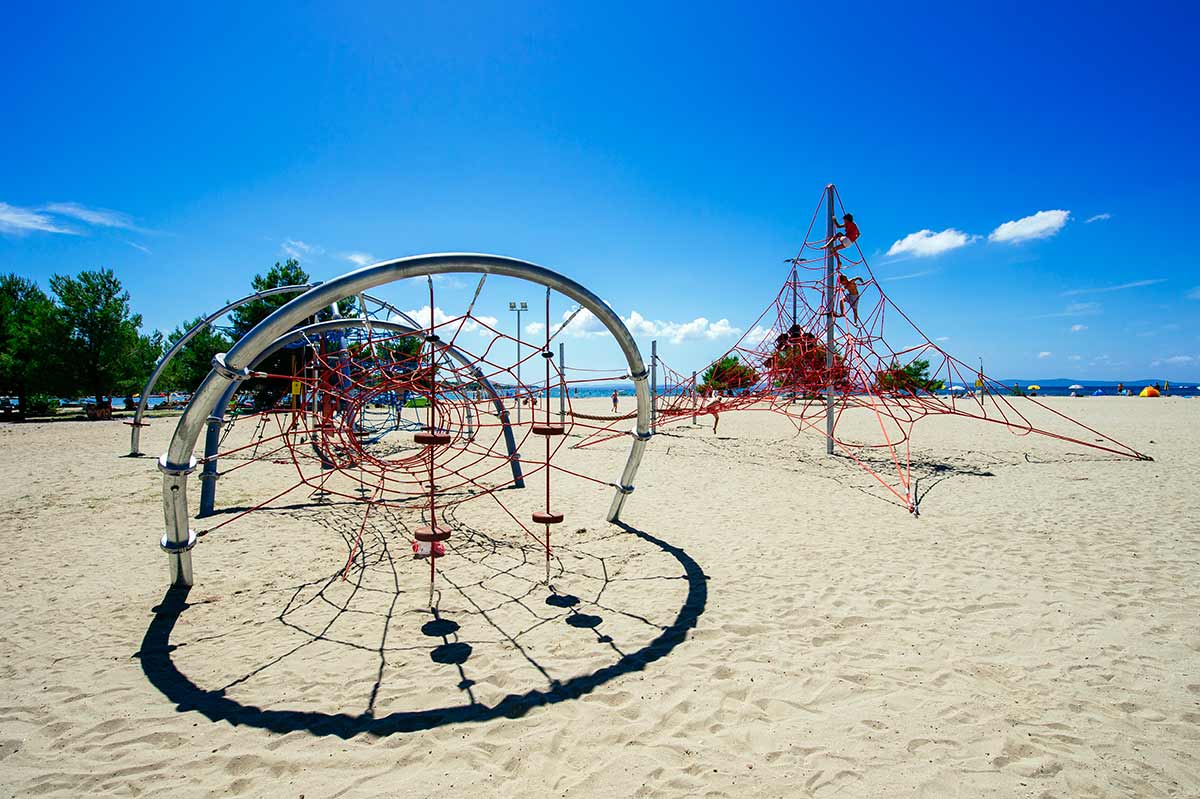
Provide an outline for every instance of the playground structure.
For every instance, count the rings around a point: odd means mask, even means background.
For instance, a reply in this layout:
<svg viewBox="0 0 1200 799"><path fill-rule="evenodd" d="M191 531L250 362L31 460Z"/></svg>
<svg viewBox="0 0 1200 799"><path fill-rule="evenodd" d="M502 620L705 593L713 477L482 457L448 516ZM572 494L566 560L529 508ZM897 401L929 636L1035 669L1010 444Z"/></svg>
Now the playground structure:
<svg viewBox="0 0 1200 799"><path fill-rule="evenodd" d="M552 485L563 478L614 489L606 520L618 521L648 441L659 427L731 411L769 412L825 439L827 453L846 457L870 474L899 505L918 515L919 494L912 468L915 423L933 415L950 415L1002 426L1016 435L1036 434L1118 456L1149 461L1148 457L1031 397L1008 397L1006 388L944 352L886 297L858 245L835 252L829 246L841 200L832 184L825 189L783 286L749 331L705 370L686 376L667 367L653 343L649 369L621 317L589 290L556 272L516 259L472 254L427 255L382 262L312 287L272 313L213 363L214 369L194 394L163 457L165 532L160 545L168 553L172 586L192 585L192 550L197 540L305 490L311 503L351 503L361 514L343 574L362 556L361 536L374 516L384 515L429 565L431 607L439 558L454 554L448 515L467 503L493 501L505 526L539 548L545 564L545 585L552 585L552 528L567 520L566 509L555 506ZM505 334L474 309L489 274L543 286L545 298L539 341ZM624 372L601 371L570 379L559 334L583 311L591 313L620 348ZM256 463L281 475L275 495L217 517L216 482ZM571 404L571 387L631 378L638 402L634 413L606 416L578 412ZM578 450L626 436L633 438L620 478L608 480L561 465L564 447ZM417 319L364 292L407 278L426 278L429 317ZM473 297L462 314L438 318L433 277L453 274L480 275ZM241 386L249 379L287 388L254 413L227 413ZM200 532L191 529L186 478L203 464L198 517L215 521ZM316 312L357 296L361 316L305 324ZM878 435L853 437L844 422L855 415L872 418ZM552 324L551 300L555 291L572 304L560 323ZM856 302L845 296L841 277L851 273L862 281ZM542 362L531 382L521 381L521 365ZM539 484L537 509L527 509L530 480ZM201 431L206 431L203 457L193 456ZM821 214L827 219L824 237L814 233ZM279 355L291 352L292 364L281 367ZM525 487L526 501L507 492Z"/></svg>
<svg viewBox="0 0 1200 799"><path fill-rule="evenodd" d="M169 557L172 586L192 585L192 550L199 539L304 489L310 501L352 503L361 508L360 537L372 513L386 513L409 535L415 553L428 558L432 604L438 559L452 547L446 511L469 502L492 500L516 531L538 544L544 555L547 584L552 580L551 528L565 521L566 513L553 506L552 482L563 478L615 489L606 519L616 522L632 486L649 434L650 397L648 375L637 346L619 316L583 286L550 270L522 261L490 255L440 254L382 262L315 286L272 313L225 353L215 356L213 370L193 395L158 466L163 473L166 531L160 544ZM615 426L627 419L579 420L570 410L569 387L575 382L632 378L637 394L636 422L626 463L617 481L564 469L553 462L570 434L578 447L631 435ZM623 373L572 381L554 360L553 340L569 322L551 325L551 296L555 291L575 306L573 316L588 310L616 342L626 362ZM187 478L202 462L193 455L201 432L206 430L201 517L214 514L217 478L254 464L290 476L281 491L198 532L191 528ZM545 315L540 342L528 342L506 335L473 310L489 274L522 280L545 287ZM339 319L303 326L317 311L394 281L424 277L428 284L428 320ZM250 379L289 387L283 398L235 421L244 427L254 420L255 433L222 449L226 410L239 384ZM464 313L444 319L437 318L434 276L453 274L480 275L473 298ZM524 518L508 507L518 502L503 492L521 488L536 474L540 507ZM298 363L288 372L256 371L292 344L300 343ZM516 404L541 404L514 425L497 388L502 383ZM519 365L541 359L537 382L521 383ZM501 363L501 342L516 343L517 362ZM484 345L478 353L467 350L465 329ZM346 570L362 555L360 543L351 546ZM216 465L229 459L242 462L219 473ZM414 416L401 425L400 408L410 407ZM525 458L517 453L527 445L539 455ZM382 423L372 415L390 406Z"/></svg>
<svg viewBox="0 0 1200 799"><path fill-rule="evenodd" d="M652 428L731 411L759 411L782 415L798 429L824 437L827 455L844 455L866 471L901 505L917 515L919 494L912 468L912 434L917 422L934 415L950 415L1003 426L1016 435L1040 435L1114 455L1149 461L1149 457L1075 420L1034 397L1010 397L1008 388L945 352L887 297L857 242L837 252L830 245L836 235L835 216L846 214L835 186L827 185L808 225L800 251L789 260L789 277L772 302L732 347L702 370L687 376L667 367L653 350L652 370L662 373L663 391L655 390ZM841 423L854 414L866 414L874 419L878 434L868 439L850 437ZM822 215L827 222L823 237L815 231ZM854 279L857 297L851 296L845 282Z"/></svg>

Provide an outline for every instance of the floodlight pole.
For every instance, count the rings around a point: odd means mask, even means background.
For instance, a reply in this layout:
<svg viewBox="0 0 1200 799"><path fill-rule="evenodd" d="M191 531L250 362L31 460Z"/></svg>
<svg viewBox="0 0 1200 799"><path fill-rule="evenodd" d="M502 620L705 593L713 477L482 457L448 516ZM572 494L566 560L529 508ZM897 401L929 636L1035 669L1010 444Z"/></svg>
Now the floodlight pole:
<svg viewBox="0 0 1200 799"><path fill-rule="evenodd" d="M834 185L830 184L826 187L827 203L827 216L825 293L826 297L826 365L827 375L826 398L826 427L827 439L826 444L827 454L833 454L834 450L833 432L834 428L834 389L833 366L834 320L834 266L835 258L831 245L836 229L834 213Z"/></svg>
<svg viewBox="0 0 1200 799"><path fill-rule="evenodd" d="M521 378L521 313L528 309L527 302L517 302L509 301L509 310L515 312L517 321L516 332L516 350L517 354L516 369L517 388L514 392L514 397L516 401L516 423L521 425L521 407L523 399L520 395L520 390L522 385Z"/></svg>

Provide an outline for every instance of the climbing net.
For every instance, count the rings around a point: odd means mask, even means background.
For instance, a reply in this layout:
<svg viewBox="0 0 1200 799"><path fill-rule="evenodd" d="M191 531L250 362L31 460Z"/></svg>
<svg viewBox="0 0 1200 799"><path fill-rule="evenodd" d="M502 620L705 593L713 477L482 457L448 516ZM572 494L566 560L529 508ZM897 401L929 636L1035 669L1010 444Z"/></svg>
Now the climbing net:
<svg viewBox="0 0 1200 799"><path fill-rule="evenodd" d="M630 436L629 414L587 414L579 405L579 395L597 394L594 385L629 379L628 370L566 370L554 352L557 337L587 311L571 305L556 325L551 322L552 291L546 288L543 320L513 335L500 331L497 319L475 310L487 275L482 276L466 311L452 316L438 307L434 281L426 279L428 306L398 320L366 317L318 323L291 331L252 368L253 379L231 403L238 408L255 402L254 410L230 412L220 435L201 460L212 494L219 473L223 494L237 499L235 506L211 511L197 537L206 538L262 513L319 505L336 506L344 523L346 506L355 509L341 572L343 579L365 567L364 531L390 528L416 558L427 561L431 607L434 601L439 561L457 554L452 516L472 507L480 510L467 520L475 527L537 547L545 568L545 583L550 586L556 574L552 530L567 519L559 483L569 488L568 502L583 501L604 489L626 489L598 474L614 468L611 460L572 454Z"/></svg>
<svg viewBox="0 0 1200 799"><path fill-rule="evenodd" d="M886 296L857 241L841 250L831 247L831 238L814 233L821 212L835 206L844 217L845 211L835 187L829 186L815 210L798 253L787 261L790 273L774 299L737 343L697 374L682 375L659 361L661 393L655 400L660 425L712 416L715 426L725 411L764 411L784 416L800 431L811 432L829 441L831 450L849 457L882 485L896 502L915 512L917 499L913 484L912 430L916 423L932 415L950 415L1001 425L1016 435L1036 434L1126 457L1149 459L1144 455L1032 397L1013 397L1006 387L945 352ZM859 424L844 424L854 416Z"/></svg>

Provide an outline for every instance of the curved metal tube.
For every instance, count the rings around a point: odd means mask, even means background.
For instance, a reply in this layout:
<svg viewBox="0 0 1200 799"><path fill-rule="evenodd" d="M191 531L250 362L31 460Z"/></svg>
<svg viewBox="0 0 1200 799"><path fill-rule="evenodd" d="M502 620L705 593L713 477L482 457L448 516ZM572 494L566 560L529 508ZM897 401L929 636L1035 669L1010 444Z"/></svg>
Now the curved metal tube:
<svg viewBox="0 0 1200 799"><path fill-rule="evenodd" d="M208 417L209 434L206 440L199 515L203 517L213 513L215 502L215 484L218 473L216 456L219 445L219 430L224 422L225 413L239 383L235 381L229 384L213 411ZM456 348L451 347L447 349L448 355L468 369L489 395L501 422L513 478L513 487L524 488L523 474L508 413L503 401L491 382L475 364ZM250 370L291 343L311 335L319 335L331 331L364 326L368 323L361 318L328 320L292 330L277 339L260 353L249 366ZM386 330L402 335L419 334L423 328L387 320L369 320L370 328Z"/></svg>
<svg viewBox="0 0 1200 799"><path fill-rule="evenodd" d="M595 294L573 280L541 266L511 258L481 254L450 253L408 257L371 265L316 286L275 311L239 340L229 352L214 359L214 368L201 384L177 424L167 452L159 460L159 469L164 472L163 501L166 530L160 545L168 552L172 585L190 586L193 582L190 548L195 539L188 526L187 477L195 468L194 448L208 417L232 381L248 377L248 365L272 342L304 319L332 302L396 280L429 275L466 272L502 275L537 283L560 292L589 310L609 330L625 355L635 387L638 404L635 437L607 516L611 523L618 519L627 495L633 490L633 480L649 437L650 401L647 370L634 339L619 316Z"/></svg>
<svg viewBox="0 0 1200 799"><path fill-rule="evenodd" d="M299 293L307 291L317 284L298 284L267 289L251 294L228 304L212 314L205 317L186 332L160 359L143 389L133 418L130 445L130 456L140 456L140 431L142 426L142 419L155 384L170 361L197 334L218 319L233 310L252 301L266 297L286 293Z"/></svg>

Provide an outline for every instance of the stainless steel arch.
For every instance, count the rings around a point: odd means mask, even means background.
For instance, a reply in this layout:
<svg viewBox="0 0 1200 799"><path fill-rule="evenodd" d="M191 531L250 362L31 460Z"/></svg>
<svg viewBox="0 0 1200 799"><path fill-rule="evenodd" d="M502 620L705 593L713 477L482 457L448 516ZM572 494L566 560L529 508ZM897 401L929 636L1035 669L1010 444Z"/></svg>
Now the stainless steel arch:
<svg viewBox="0 0 1200 799"><path fill-rule="evenodd" d="M193 453L201 430L230 383L248 376L248 365L272 342L307 317L333 302L384 284L411 277L462 272L502 275L537 283L560 292L586 308L609 330L625 355L635 387L638 406L633 442L606 519L616 521L629 494L649 436L650 398L647 369L634 340L620 317L602 300L580 284L547 268L508 257L482 254L450 253L417 256L376 263L315 287L275 311L244 336L228 353L214 357L214 369L198 388L178 423L167 452L159 458L158 467L164 473L163 500L166 531L159 543L169 556L171 584L187 587L193 583L191 553L196 537L188 525L187 476L197 468Z"/></svg>
<svg viewBox="0 0 1200 799"><path fill-rule="evenodd" d="M258 291L226 305L217 311L205 317L191 328L161 357L143 389L131 425L132 425L129 456L140 456L140 431L143 426L142 420L151 394L157 381L167 365L183 348L191 339L218 319L235 309L250 302L270 296L287 293L300 293L310 290L315 284L297 284Z"/></svg>
<svg viewBox="0 0 1200 799"><path fill-rule="evenodd" d="M289 331L262 350L247 367L253 369L264 360L294 341L332 331L367 326L374 330L385 330L402 335L417 333L424 329L414 324L404 324L388 320L370 320L346 318L323 321ZM218 475L217 462L220 434L228 404L237 388L238 381L229 384L209 416L201 481L200 517L213 513L215 502L215 486ZM501 397L490 381L477 366L458 349L452 347L447 349L447 354L471 372L489 395L498 417L501 421L514 487L524 488L522 469L508 412Z"/></svg>

